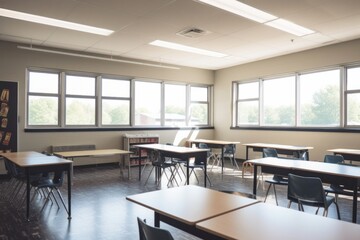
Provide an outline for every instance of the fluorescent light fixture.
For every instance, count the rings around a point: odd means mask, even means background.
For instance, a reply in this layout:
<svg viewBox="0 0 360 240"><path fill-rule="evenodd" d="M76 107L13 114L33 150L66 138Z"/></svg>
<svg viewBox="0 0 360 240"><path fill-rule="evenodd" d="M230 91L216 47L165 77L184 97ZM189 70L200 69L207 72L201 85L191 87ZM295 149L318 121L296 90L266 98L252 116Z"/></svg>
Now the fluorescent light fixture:
<svg viewBox="0 0 360 240"><path fill-rule="evenodd" d="M120 59L103 57L78 53L68 52L56 50L46 49L42 48L21 46L17 46L18 49L28 50L32 51L49 53L62 55L78 57L101 60L107 61L118 62L133 64L146 66L170 69L179 70L180 68L178 67L160 64L154 64L142 62L133 61L129 60L124 60Z"/></svg>
<svg viewBox="0 0 360 240"><path fill-rule="evenodd" d="M41 16L20 12L6 9L0 8L0 16L16 19L31 22L47 25L63 28L68 29L84 32L101 35L107 36L113 33L114 31L106 29L94 27L92 26L75 23L56 19Z"/></svg>
<svg viewBox="0 0 360 240"><path fill-rule="evenodd" d="M196 1L205 3L224 10L235 14L252 20L261 23L263 23L276 19L277 17L265 12L235 0L196 0Z"/></svg>
<svg viewBox="0 0 360 240"><path fill-rule="evenodd" d="M308 35L314 33L314 31L301 26L284 19L278 18L280 19L277 19L266 23L264 24L278 29L295 35L298 36L303 36Z"/></svg>
<svg viewBox="0 0 360 240"><path fill-rule="evenodd" d="M183 45L170 42L168 42L160 40L156 40L148 44L152 45L167 48L182 51L199 54L208 56L213 57L218 57L220 58L225 57L228 55L217 52L210 51L202 49L191 47Z"/></svg>

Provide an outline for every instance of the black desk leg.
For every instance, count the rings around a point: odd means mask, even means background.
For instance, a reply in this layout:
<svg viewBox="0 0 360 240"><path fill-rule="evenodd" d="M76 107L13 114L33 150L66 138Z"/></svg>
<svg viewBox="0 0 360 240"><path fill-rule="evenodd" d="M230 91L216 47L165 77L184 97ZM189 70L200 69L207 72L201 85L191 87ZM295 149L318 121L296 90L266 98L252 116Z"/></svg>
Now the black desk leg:
<svg viewBox="0 0 360 240"><path fill-rule="evenodd" d="M30 174L28 169L26 169L26 177L27 181L26 188L26 217L27 221L30 221L29 217L30 215Z"/></svg>
<svg viewBox="0 0 360 240"><path fill-rule="evenodd" d="M205 156L204 167L204 186L206 189L207 179L207 156Z"/></svg>
<svg viewBox="0 0 360 240"><path fill-rule="evenodd" d="M249 146L246 146L246 156L245 160L246 160L250 159L248 157Z"/></svg>
<svg viewBox="0 0 360 240"><path fill-rule="evenodd" d="M187 162L186 166L187 164L186 171L186 184L189 185L189 166L190 160L188 156L187 158Z"/></svg>
<svg viewBox="0 0 360 240"><path fill-rule="evenodd" d="M68 179L67 177L68 185L68 219L69 219L73 218L71 216L71 198L72 192L71 194L72 186L72 165L71 163L67 172Z"/></svg>
<svg viewBox="0 0 360 240"><path fill-rule="evenodd" d="M141 153L141 151L142 153L141 148L139 148L139 159L138 163L139 177L139 181L141 181L141 157L142 159ZM130 165L130 162L129 163Z"/></svg>
<svg viewBox="0 0 360 240"><path fill-rule="evenodd" d="M357 223L357 202L358 190L358 186L356 185L354 186L353 201L353 205L352 220L353 223Z"/></svg>
<svg viewBox="0 0 360 240"><path fill-rule="evenodd" d="M257 166L258 165L254 164L254 172L253 187L253 193L256 197L257 185Z"/></svg>
<svg viewBox="0 0 360 240"><path fill-rule="evenodd" d="M160 227L160 215L156 212L154 212L154 226L156 227Z"/></svg>
<svg viewBox="0 0 360 240"><path fill-rule="evenodd" d="M221 168L222 174L223 176L224 162L224 147L221 147L221 166L222 170Z"/></svg>

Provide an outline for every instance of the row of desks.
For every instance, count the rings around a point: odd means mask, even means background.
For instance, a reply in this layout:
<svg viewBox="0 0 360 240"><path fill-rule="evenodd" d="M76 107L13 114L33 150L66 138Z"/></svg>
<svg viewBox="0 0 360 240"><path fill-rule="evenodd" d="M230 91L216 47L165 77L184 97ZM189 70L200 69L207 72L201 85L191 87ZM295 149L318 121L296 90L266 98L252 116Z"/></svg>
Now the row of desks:
<svg viewBox="0 0 360 240"><path fill-rule="evenodd" d="M260 239L267 239L271 240L284 239L300 240L307 239L320 239L335 240L342 239L353 240L358 239L360 233L360 229L359 225L320 216L314 215L259 202L259 201L196 186L191 185L161 190L129 196L126 199L154 211L154 222L156 227L160 227L160 222L166 223L203 239L241 239L245 240Z"/></svg>

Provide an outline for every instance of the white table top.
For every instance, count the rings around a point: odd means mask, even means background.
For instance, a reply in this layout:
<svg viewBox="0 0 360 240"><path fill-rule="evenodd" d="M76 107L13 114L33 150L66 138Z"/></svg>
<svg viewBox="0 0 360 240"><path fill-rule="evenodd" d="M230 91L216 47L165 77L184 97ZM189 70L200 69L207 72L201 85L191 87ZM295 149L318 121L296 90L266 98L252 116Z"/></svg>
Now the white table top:
<svg viewBox="0 0 360 240"><path fill-rule="evenodd" d="M278 144L260 143L247 143L242 145L252 147L270 148L280 149L291 150L309 150L314 148L312 147L306 146L302 146L286 145Z"/></svg>
<svg viewBox="0 0 360 240"><path fill-rule="evenodd" d="M327 150L327 151L335 153L339 153L356 155L360 155L360 150L358 149L349 149L339 148L337 149L331 149Z"/></svg>
<svg viewBox="0 0 360 240"><path fill-rule="evenodd" d="M318 172L324 174L346 176L353 178L357 178L360 179L360 167L351 166L347 165L337 164L328 163L315 161L307 161L287 159L276 158L268 157L270 158L265 158L249 160L249 162L262 166L270 166L288 168L293 169L306 170L312 172Z"/></svg>
<svg viewBox="0 0 360 240"><path fill-rule="evenodd" d="M175 146L163 144L139 144L137 145L132 145L135 147L150 149L164 151L172 152L177 153L185 153L183 154L190 153L199 152L203 152L210 151L207 149L192 148Z"/></svg>
<svg viewBox="0 0 360 240"><path fill-rule="evenodd" d="M252 199L229 194L210 189L192 185L186 185L188 186L183 186L139 194L126 197L126 199L162 214L187 224L192 225L200 221L240 208L253 204L258 203L259 201Z"/></svg>
<svg viewBox="0 0 360 240"><path fill-rule="evenodd" d="M355 224L312 214L300 212L295 210L263 203L259 203L230 212L208 220L197 223L196 227L203 230L224 238L229 239L256 240L264 239L269 240L289 239L294 240L316 239L337 240L343 239L350 240L358 240L360 235L360 225Z"/></svg>
<svg viewBox="0 0 360 240"><path fill-rule="evenodd" d="M47 156L42 154L42 156L37 156L31 155L18 157L16 156L7 156L6 158L20 167L24 167L24 168L28 167L32 167L49 165L68 164L72 164L72 161L61 158L54 156Z"/></svg>
<svg viewBox="0 0 360 240"><path fill-rule="evenodd" d="M238 144L241 142L235 141L230 141L216 140L200 139L196 139L194 140L189 140L189 142L194 143L201 143L214 144L225 145Z"/></svg>

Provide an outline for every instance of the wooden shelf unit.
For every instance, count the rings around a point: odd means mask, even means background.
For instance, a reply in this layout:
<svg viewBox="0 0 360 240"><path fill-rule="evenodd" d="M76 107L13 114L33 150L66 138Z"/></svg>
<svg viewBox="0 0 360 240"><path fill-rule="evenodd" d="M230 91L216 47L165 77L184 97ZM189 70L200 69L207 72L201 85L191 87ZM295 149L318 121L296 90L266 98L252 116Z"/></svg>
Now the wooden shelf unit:
<svg viewBox="0 0 360 240"><path fill-rule="evenodd" d="M130 164L128 165L133 166L138 166L139 156L139 152L138 154L139 149L137 147L133 147L134 145L145 144L150 144L159 143L159 137L158 135L150 134L125 134L123 137L123 142L124 150L128 150L128 151L134 152L128 156L124 156L127 158L125 162ZM148 159L146 150L143 149L141 153L142 159L141 158L142 163L141 164L143 165L147 163Z"/></svg>

